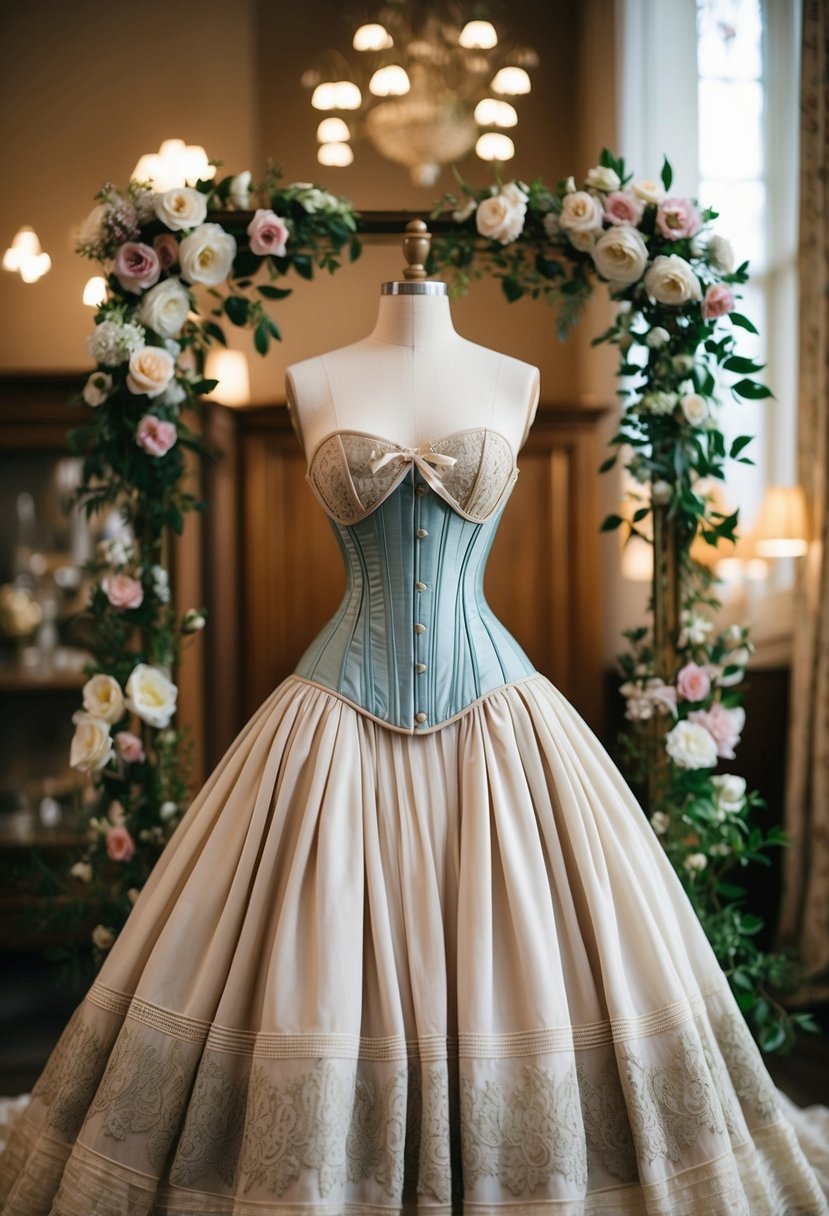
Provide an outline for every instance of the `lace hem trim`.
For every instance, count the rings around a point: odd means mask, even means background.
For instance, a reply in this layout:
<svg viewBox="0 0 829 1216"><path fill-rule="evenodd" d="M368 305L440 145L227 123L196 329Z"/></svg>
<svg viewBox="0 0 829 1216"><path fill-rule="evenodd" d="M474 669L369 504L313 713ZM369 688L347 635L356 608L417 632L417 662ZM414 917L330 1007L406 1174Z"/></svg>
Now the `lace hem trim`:
<svg viewBox="0 0 829 1216"><path fill-rule="evenodd" d="M95 982L87 994L86 1000L104 1010L155 1029L171 1037L229 1054L271 1059L324 1057L378 1061L417 1059L425 1062L456 1058L499 1059L584 1050L651 1037L691 1022L705 1011L705 999L727 988L725 977L720 973L703 978L696 994L658 1010L634 1018L617 1018L574 1026L548 1027L527 1031L499 1034L462 1033L456 1036L429 1035L412 1041L401 1036L366 1037L347 1034L283 1034L243 1030L193 1018Z"/></svg>

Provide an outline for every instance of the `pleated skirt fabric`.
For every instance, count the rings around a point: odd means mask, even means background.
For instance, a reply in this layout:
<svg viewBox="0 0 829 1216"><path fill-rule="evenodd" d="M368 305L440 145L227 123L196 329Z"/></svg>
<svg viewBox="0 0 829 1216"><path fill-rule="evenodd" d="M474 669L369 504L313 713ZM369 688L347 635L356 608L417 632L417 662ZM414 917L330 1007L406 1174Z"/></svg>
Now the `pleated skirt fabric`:
<svg viewBox="0 0 829 1216"><path fill-rule="evenodd" d="M90 991L75 1011L0 1159L0 1211L6 1216L389 1216L403 1212L473 1216L812 1216L828 1213L829 1157L817 1110L798 1139L794 1110L780 1100L672 868L622 777L584 721L545 678L537 675L495 691L438 731L414 737L388 730L327 689L292 676L278 687L238 737L179 825Z"/></svg>

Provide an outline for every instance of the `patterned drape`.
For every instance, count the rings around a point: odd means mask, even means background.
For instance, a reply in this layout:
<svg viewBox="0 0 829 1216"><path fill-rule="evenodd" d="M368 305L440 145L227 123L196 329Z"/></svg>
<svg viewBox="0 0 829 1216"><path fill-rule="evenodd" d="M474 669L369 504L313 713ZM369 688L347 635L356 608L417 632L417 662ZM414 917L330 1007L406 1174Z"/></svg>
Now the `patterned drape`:
<svg viewBox="0 0 829 1216"><path fill-rule="evenodd" d="M801 100L799 369L798 476L810 504L812 540L808 557L802 560L796 589L786 812L786 827L793 844L786 854L781 932L784 942L797 947L805 964L812 994L829 995L829 9L824 0L803 0L803 26Z"/></svg>

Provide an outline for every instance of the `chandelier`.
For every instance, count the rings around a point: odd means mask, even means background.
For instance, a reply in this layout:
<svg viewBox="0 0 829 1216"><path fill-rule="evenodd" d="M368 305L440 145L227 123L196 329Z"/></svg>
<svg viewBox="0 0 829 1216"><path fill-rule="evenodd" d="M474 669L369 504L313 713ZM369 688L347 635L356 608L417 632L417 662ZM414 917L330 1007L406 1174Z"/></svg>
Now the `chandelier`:
<svg viewBox="0 0 829 1216"><path fill-rule="evenodd" d="M392 0L381 8L375 20L358 27L351 42L359 57L353 68L341 53L328 49L302 77L302 84L312 90L311 106L326 114L317 127L318 162L329 167L344 167L353 162L352 141L366 136L383 157L407 167L415 184L427 187L435 184L442 166L462 158L474 148L481 160L504 162L514 157L514 141L504 132L517 126L518 114L512 100L531 91L530 70L539 64L533 48L504 45L491 21L477 18L464 21L457 5L436 0Z"/></svg>

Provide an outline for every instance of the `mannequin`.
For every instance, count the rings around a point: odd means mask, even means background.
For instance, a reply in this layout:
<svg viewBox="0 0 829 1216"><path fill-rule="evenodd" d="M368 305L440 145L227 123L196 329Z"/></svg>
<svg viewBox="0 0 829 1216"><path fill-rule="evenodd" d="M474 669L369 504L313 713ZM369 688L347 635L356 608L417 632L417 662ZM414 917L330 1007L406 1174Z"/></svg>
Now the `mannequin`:
<svg viewBox="0 0 829 1216"><path fill-rule="evenodd" d="M535 367L463 339L453 328L446 283L428 281L392 281L382 284L379 313L372 333L361 341L291 366L286 375L288 404L297 434L309 460L325 438L337 430L359 431L391 439L400 444L415 447L467 428L485 426L500 432L517 454L531 426L539 398L539 372Z"/></svg>

